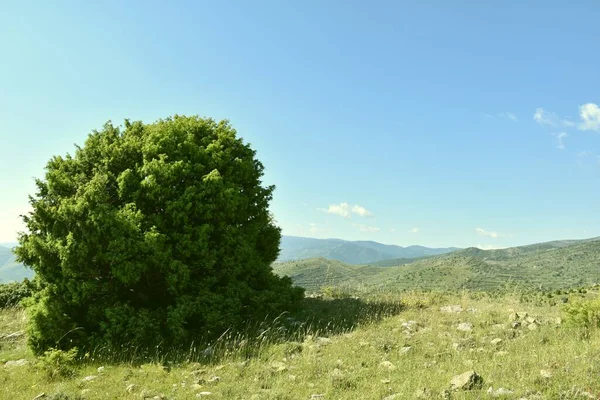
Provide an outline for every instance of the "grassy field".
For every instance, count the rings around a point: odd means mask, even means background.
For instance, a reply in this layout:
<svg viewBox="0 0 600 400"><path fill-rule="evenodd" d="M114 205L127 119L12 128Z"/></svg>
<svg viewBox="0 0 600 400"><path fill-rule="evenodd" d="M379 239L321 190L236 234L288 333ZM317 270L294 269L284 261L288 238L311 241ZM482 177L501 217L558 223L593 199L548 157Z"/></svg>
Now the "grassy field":
<svg viewBox="0 0 600 400"><path fill-rule="evenodd" d="M127 352L101 356L101 349L72 364L65 355L59 353L36 359L26 347L25 312L18 308L0 311L0 399L11 399L51 399L393 399L432 398L473 399L497 397L521 399L600 399L600 330L571 326L565 322L564 307L578 301L589 301L599 295L595 289L584 293L573 292L550 298L541 295L512 293L493 295L467 291L450 293L355 293L352 297L334 288L328 288L323 295L306 299L302 311L295 315L285 315L263 325L251 334L224 337L216 343L191 349L161 349L144 360ZM484 383L469 390L450 390L453 376L472 370L482 377ZM444 306L458 306L448 311Z"/></svg>

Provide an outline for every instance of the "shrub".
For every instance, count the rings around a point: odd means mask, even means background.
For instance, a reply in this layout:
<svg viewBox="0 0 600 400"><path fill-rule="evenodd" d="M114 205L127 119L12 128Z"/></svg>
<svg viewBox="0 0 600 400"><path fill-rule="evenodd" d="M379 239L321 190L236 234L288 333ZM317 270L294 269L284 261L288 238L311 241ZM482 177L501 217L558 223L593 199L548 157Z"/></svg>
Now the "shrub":
<svg viewBox="0 0 600 400"><path fill-rule="evenodd" d="M68 378L74 375L76 371L76 364L77 348L73 348L67 352L51 348L38 357L37 367L47 375L48 379L53 380L60 377Z"/></svg>
<svg viewBox="0 0 600 400"><path fill-rule="evenodd" d="M30 296L31 294L31 286L30 281L26 280L22 282L15 282L3 284L0 284L0 308L9 308L19 306L22 300Z"/></svg>
<svg viewBox="0 0 600 400"><path fill-rule="evenodd" d="M193 117L177 116L151 124L125 122L124 130L107 123L101 131L93 131L82 148L78 146L74 156L54 157L47 164L45 178L36 180L37 192L30 200L33 211L23 218L30 233L21 233L16 251L19 260L34 268L41 286L28 303L30 347L38 354L50 348L121 346L151 347L157 344L185 344L199 337L217 336L226 330L292 308L302 297L302 289L292 287L291 279L275 277L270 266L279 254L280 229L275 225L268 208L275 187L260 184L264 168L249 145L244 143L228 123Z"/></svg>
<svg viewBox="0 0 600 400"><path fill-rule="evenodd" d="M587 328L600 327L600 298L596 298L595 300L585 301L578 301L564 307L565 317L565 321L572 325Z"/></svg>

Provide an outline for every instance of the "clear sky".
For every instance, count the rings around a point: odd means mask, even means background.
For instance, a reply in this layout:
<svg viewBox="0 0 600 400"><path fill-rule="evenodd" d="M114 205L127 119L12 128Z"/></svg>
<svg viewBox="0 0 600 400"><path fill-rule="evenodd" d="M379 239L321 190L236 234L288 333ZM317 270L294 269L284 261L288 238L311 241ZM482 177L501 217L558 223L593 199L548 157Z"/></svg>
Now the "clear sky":
<svg viewBox="0 0 600 400"><path fill-rule="evenodd" d="M265 184L277 184L272 210L285 235L374 240L399 245L503 247L549 240L600 236L600 3L596 1L346 1L149 1L55 2L1 1L0 7L0 242L14 241L21 227L17 216L28 209L27 195L34 192L33 177L42 177L49 157L70 152L108 119L121 125L124 118L148 122L177 113L226 118L257 151L266 168Z"/></svg>

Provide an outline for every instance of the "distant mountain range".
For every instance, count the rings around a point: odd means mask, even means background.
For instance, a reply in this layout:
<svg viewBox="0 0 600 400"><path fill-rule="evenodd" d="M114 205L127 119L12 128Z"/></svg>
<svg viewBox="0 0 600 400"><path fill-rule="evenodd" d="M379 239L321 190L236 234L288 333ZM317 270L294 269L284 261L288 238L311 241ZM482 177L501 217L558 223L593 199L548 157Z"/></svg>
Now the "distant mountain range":
<svg viewBox="0 0 600 400"><path fill-rule="evenodd" d="M278 261L287 261L311 258L320 257L352 264L366 264L393 259L410 259L443 254L458 250L458 248L430 248L416 245L412 246L404 247L393 245L387 245L371 241L347 241L339 239L319 239L291 236L283 236L281 242L281 250Z"/></svg>
<svg viewBox="0 0 600 400"><path fill-rule="evenodd" d="M478 290L495 290L507 287L517 287L538 290L551 290L585 286L600 282L600 238L583 240L556 241L497 250L483 250L476 248L468 248L447 254L425 257L418 259L398 259L386 260L368 265L354 265L335 260L316 258L275 263L273 267L277 274L290 276L295 284L313 291L323 286L376 287L386 290L428 289L459 290L463 289Z"/></svg>
<svg viewBox="0 0 600 400"><path fill-rule="evenodd" d="M34 275L34 271L17 262L16 257L12 251L12 247L7 247L12 244L4 244L0 246L0 283L4 283L14 281L20 281L27 277L31 279Z"/></svg>

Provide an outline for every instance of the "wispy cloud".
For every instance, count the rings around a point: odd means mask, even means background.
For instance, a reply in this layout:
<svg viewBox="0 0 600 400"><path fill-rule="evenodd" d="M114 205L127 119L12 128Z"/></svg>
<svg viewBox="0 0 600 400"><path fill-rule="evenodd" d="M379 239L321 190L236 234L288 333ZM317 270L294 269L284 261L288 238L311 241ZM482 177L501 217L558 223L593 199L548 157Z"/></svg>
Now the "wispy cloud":
<svg viewBox="0 0 600 400"><path fill-rule="evenodd" d="M412 233L417 233L419 232L419 228L415 227L412 228L407 232Z"/></svg>
<svg viewBox="0 0 600 400"><path fill-rule="evenodd" d="M518 120L515 114L511 112L501 112L503 113L499 113L498 116L503 119L508 120L515 122Z"/></svg>
<svg viewBox="0 0 600 400"><path fill-rule="evenodd" d="M500 112L499 114L494 115L487 113L483 115L488 118L493 119L498 118L511 121L513 122L517 122L518 120L517 115L511 112Z"/></svg>
<svg viewBox="0 0 600 400"><path fill-rule="evenodd" d="M580 106L580 114L581 122L577 128L584 131L589 130L600 132L600 107L596 104L592 103L588 103Z"/></svg>
<svg viewBox="0 0 600 400"><path fill-rule="evenodd" d="M502 234L495 231L488 231L478 227L475 230L479 235L488 237L496 239L498 238L505 237L509 237L512 235L508 234Z"/></svg>
<svg viewBox="0 0 600 400"><path fill-rule="evenodd" d="M569 119L559 117L556 113L547 111L542 108L537 108L533 116L534 120L541 125L553 126L557 127L561 126L563 127L576 128L583 131L591 131L600 132L600 107L594 103L587 103L579 106L579 122L575 122Z"/></svg>
<svg viewBox="0 0 600 400"><path fill-rule="evenodd" d="M569 136L566 132L561 132L559 133L553 134L557 141L556 148L561 150L565 149L565 145L563 139L564 139Z"/></svg>
<svg viewBox="0 0 600 400"><path fill-rule="evenodd" d="M308 231L312 234L314 234L326 232L326 229L320 227L315 223L309 223L309 227Z"/></svg>
<svg viewBox="0 0 600 400"><path fill-rule="evenodd" d="M351 206L347 202L343 202L338 204L332 204L326 209L322 208L316 209L319 211L341 216L345 218L349 218L351 213L363 217L374 217L373 213L364 207L357 204Z"/></svg>
<svg viewBox="0 0 600 400"><path fill-rule="evenodd" d="M555 113L549 112L541 108L537 108L532 118L538 123L542 125L557 126L561 124L561 120Z"/></svg>
<svg viewBox="0 0 600 400"><path fill-rule="evenodd" d="M380 231L380 228L372 226L368 226L363 224L353 224L354 227L358 228L360 232L367 233L372 233Z"/></svg>

